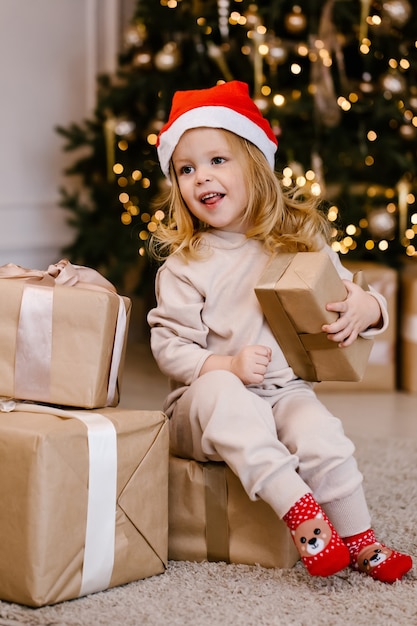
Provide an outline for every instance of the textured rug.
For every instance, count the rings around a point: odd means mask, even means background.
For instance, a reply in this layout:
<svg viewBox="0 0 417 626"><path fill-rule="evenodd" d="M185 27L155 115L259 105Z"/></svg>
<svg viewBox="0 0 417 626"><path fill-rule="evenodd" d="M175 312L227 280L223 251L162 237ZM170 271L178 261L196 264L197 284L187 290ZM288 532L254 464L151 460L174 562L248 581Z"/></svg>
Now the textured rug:
<svg viewBox="0 0 417 626"><path fill-rule="evenodd" d="M257 566L229 565L222 563L208 563L170 562L165 574L57 605L34 609L0 601L0 626L15 626L25 624L31 626L137 626L145 625L196 626L363 626L373 624L380 626L407 625L416 626L417 619L417 442L405 439L394 439L389 442L374 440L356 440L358 461L365 477L365 486L375 528L380 539L413 555L416 565L404 580L391 586L376 582L358 573L347 570L327 579L309 577L300 562L290 570L265 569Z"/></svg>

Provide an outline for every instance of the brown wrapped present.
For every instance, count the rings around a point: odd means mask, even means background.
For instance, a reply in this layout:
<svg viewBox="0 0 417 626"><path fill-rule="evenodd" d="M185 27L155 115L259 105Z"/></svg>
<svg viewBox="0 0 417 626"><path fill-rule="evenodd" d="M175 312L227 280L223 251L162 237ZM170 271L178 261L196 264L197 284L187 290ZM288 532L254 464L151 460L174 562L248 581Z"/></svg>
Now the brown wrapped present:
<svg viewBox="0 0 417 626"><path fill-rule="evenodd" d="M417 267L413 262L409 265L404 267L401 272L401 283L399 317L400 360L400 368L399 385L401 389L413 393L417 393Z"/></svg>
<svg viewBox="0 0 417 626"><path fill-rule="evenodd" d="M289 568L293 566L299 557L288 529L284 522L278 518L271 508L264 501L250 501L239 480L225 463L203 463L170 456L169 467L169 558L173 560L204 561L224 561L229 563L256 564L266 567Z"/></svg>
<svg viewBox="0 0 417 626"><path fill-rule="evenodd" d="M379 293L384 296L387 302L387 308L390 322L388 328L382 333L375 336L366 371L361 381L353 382L322 382L316 388L317 392L350 391L391 391L397 388L397 317L398 295L398 272L394 269L373 262L345 261L344 266L355 274L361 270L367 282Z"/></svg>
<svg viewBox="0 0 417 626"><path fill-rule="evenodd" d="M0 317L2 321L0 328L0 350L3 357L0 362L0 396L53 404L91 408L118 405L131 305L131 301L118 295L113 285L92 269L72 265L66 260L50 266L46 272L21 268L12 264L0 267Z"/></svg>
<svg viewBox="0 0 417 626"><path fill-rule="evenodd" d="M64 411L52 407L3 401L0 416L0 533L2 540L0 567L0 599L37 607L77 597L164 572L168 553L168 427L165 415L159 412L127 410L108 408L97 411L78 410Z"/></svg>
<svg viewBox="0 0 417 626"><path fill-rule="evenodd" d="M339 348L337 343L328 340L326 334L321 331L322 325L331 323L337 319L338 314L326 310L326 304L330 302L343 301L347 295L346 289L329 256L324 252L281 253L272 260L261 277L255 291L266 318L291 367L299 378L310 381L337 380L359 380L363 377L373 343L371 339L359 337L351 346Z"/></svg>

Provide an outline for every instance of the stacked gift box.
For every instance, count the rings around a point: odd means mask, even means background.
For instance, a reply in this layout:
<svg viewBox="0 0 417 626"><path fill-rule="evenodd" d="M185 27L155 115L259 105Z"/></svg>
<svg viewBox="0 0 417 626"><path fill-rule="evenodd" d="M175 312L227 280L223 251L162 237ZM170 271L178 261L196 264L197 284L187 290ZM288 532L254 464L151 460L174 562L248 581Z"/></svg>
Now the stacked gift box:
<svg viewBox="0 0 417 626"><path fill-rule="evenodd" d="M168 432L166 417L162 412L118 409L131 302L117 294L113 286L95 271L62 261L45 271L29 270L10 264L0 268L0 312L2 323L0 330L0 533L2 539L2 557L0 561L0 599L36 607L59 602L163 572L166 568L168 553Z"/></svg>
<svg viewBox="0 0 417 626"><path fill-rule="evenodd" d="M271 568L291 568L299 558L298 553L286 525L264 501L251 501L239 480L226 464L221 462L203 462L171 456L169 462L169 558L173 560L210 561L223 561L229 563L256 564Z"/></svg>

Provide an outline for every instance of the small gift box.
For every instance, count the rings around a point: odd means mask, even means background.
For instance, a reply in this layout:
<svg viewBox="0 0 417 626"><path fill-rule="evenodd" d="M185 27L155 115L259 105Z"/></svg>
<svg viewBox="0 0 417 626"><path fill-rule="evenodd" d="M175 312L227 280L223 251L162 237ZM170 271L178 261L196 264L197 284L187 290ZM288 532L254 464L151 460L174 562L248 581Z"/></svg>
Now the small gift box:
<svg viewBox="0 0 417 626"><path fill-rule="evenodd" d="M326 303L342 301L348 296L346 289L329 256L324 252L300 252L298 253L282 253L273 258L260 279L255 291L269 325L282 349L289 364L297 376L308 381L340 380L351 381L360 380L364 374L373 343L371 339L359 337L351 346L339 348L337 343L328 340L326 334L321 331L322 325L334 322L338 318L338 314L326 310Z"/></svg>
<svg viewBox="0 0 417 626"><path fill-rule="evenodd" d="M372 262L348 261L343 265L354 274L361 270L367 282L371 286L386 299L389 318L390 322L388 328L382 333L375 336L367 367L362 380L355 382L322 382L317 386L317 390L326 392L337 391L389 391L397 388L397 332L398 280L398 272L391 268Z"/></svg>
<svg viewBox="0 0 417 626"><path fill-rule="evenodd" d="M168 432L166 417L157 411L136 411L107 408L100 411L76 410L65 411L52 407L4 401L0 404L5 412L0 412L0 535L2 539L0 566L0 599L37 607L77 597L164 572L167 564L168 544Z"/></svg>
<svg viewBox="0 0 417 626"><path fill-rule="evenodd" d="M169 558L173 560L204 561L224 561L229 563L256 564L272 568L291 568L299 557L287 526L264 501L251 501L239 480L225 463L203 463L170 456L169 463L169 539L168 544Z"/></svg>
<svg viewBox="0 0 417 626"><path fill-rule="evenodd" d="M114 287L95 270L71 264L65 260L55 265L51 265L46 272L25 269L12 264L0 267L0 351L2 355L0 362L0 396L53 404L91 408L118 405L131 305L130 299L118 295Z"/></svg>

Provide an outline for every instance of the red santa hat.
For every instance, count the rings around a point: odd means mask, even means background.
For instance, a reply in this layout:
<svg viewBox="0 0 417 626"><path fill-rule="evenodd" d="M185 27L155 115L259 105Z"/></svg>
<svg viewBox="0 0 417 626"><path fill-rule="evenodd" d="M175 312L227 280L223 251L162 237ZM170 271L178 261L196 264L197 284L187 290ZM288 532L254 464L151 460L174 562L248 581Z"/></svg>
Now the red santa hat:
<svg viewBox="0 0 417 626"><path fill-rule="evenodd" d="M261 150L273 170L275 165L275 154L278 144L277 140L268 121L264 117L249 95L249 89L247 84L239 81L231 81L207 89L178 91L174 94L171 110L168 121L160 131L156 145L161 168L166 177L169 177L169 164L173 153L180 138L187 130L199 127L221 128L232 132L239 136L248 140Z"/></svg>

